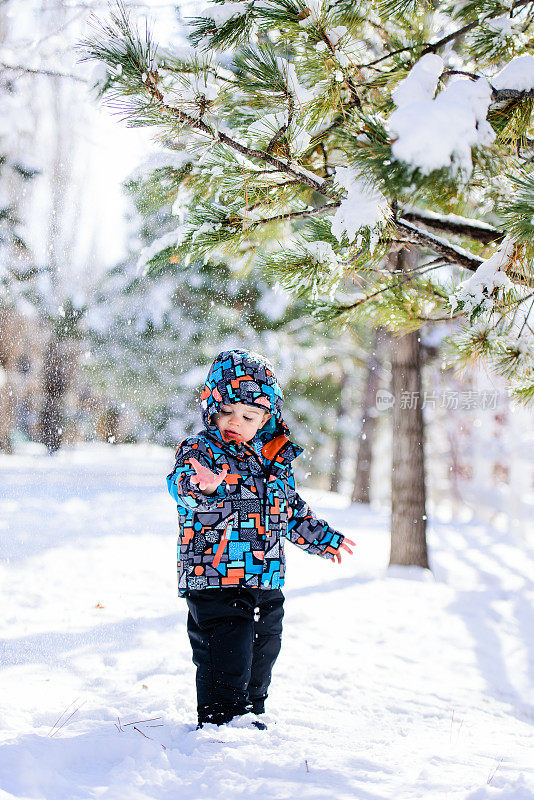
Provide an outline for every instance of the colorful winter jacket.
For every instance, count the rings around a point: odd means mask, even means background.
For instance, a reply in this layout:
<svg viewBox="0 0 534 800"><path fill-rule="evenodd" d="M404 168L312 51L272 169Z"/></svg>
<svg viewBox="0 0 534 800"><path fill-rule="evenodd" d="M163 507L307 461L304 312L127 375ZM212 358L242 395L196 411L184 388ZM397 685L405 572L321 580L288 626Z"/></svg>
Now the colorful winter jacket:
<svg viewBox="0 0 534 800"><path fill-rule="evenodd" d="M231 350L219 354L212 365L201 394L202 417L204 429L182 441L177 449L174 469L167 477L168 490L177 503L179 526L178 553L178 593L183 596L188 589L218 588L238 585L268 589L283 586L285 566L283 536L309 553L332 558L342 543L343 535L318 518L296 491L292 463L304 450L289 439L290 430L281 416L284 398L271 365L262 356L242 350ZM261 443L261 457L250 443L224 440L212 417L222 403L230 404L238 402L259 407L272 415L254 437L253 444ZM226 466L229 473L213 495L205 495L190 480L195 471L190 462L192 456L217 474Z"/></svg>

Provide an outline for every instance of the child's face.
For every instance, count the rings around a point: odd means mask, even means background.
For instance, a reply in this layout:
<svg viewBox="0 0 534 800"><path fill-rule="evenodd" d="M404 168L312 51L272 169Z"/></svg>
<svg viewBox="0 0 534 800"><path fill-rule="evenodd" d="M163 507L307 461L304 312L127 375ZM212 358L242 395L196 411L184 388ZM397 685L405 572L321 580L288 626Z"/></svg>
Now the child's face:
<svg viewBox="0 0 534 800"><path fill-rule="evenodd" d="M232 439L247 442L253 439L256 433L265 423L271 415L255 406L246 405L242 403L237 403L233 404L220 404L220 412L214 415L215 421L219 430L226 441Z"/></svg>

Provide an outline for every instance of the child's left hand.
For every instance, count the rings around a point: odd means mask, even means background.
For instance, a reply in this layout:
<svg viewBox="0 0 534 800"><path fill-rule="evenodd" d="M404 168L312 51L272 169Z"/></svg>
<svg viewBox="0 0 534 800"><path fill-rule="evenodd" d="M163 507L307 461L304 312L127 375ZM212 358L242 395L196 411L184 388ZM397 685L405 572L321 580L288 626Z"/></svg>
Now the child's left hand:
<svg viewBox="0 0 534 800"><path fill-rule="evenodd" d="M340 546L338 550L334 555L332 561L334 562L341 563L342 557L341 551L342 549L346 551L352 555L353 551L349 545L355 546L355 542L345 537L343 542Z"/></svg>

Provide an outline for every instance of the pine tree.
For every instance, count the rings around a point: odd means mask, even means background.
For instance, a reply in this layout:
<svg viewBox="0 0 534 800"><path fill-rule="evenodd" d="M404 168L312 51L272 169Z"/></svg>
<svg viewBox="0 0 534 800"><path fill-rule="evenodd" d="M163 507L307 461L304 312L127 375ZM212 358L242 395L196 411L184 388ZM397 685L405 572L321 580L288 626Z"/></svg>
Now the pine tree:
<svg viewBox="0 0 534 800"><path fill-rule="evenodd" d="M534 399L532 327L532 275L534 184L530 158L534 62L531 52L532 4L525 1L438 3L427 0L384 0L379 4L344 0L245 0L239 3L216 2L190 23L191 54L167 52L157 46L148 29L140 36L121 3L108 23L96 23L94 35L82 45L85 58L101 60L108 68L99 90L130 125L154 126L161 140L192 155L191 166L183 180L190 195L189 208L174 244L175 258L202 258L215 253L238 256L276 275L284 287L309 300L316 319L343 326L363 317L402 334L419 328L422 323L449 317L461 321L460 333L451 339L449 360L459 365L482 356L510 380L516 398L525 402ZM422 254L416 271L403 275L384 269L386 252L414 244Z"/></svg>

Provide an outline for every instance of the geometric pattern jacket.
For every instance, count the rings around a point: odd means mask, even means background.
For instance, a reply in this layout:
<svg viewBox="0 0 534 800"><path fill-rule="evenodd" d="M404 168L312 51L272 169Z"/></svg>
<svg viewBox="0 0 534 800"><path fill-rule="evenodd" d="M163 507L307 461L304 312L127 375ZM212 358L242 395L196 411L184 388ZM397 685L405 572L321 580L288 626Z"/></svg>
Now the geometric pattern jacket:
<svg viewBox="0 0 534 800"><path fill-rule="evenodd" d="M187 590L243 586L269 589L281 587L284 583L285 561L282 540L287 539L311 554L333 559L345 536L317 517L296 491L292 462L304 450L289 439L290 432L281 415L283 396L272 367L262 356L241 350L219 353L212 366L201 395L204 429L182 441L177 450L174 469L167 477L168 490L177 503L179 531L178 544L178 593L183 596ZM221 403L243 402L270 410L272 417L257 434L261 444L261 458L249 443L225 440L211 417ZM196 472L189 461L192 457L218 474L225 467L229 470L225 479L213 495L205 495L189 479Z"/></svg>

